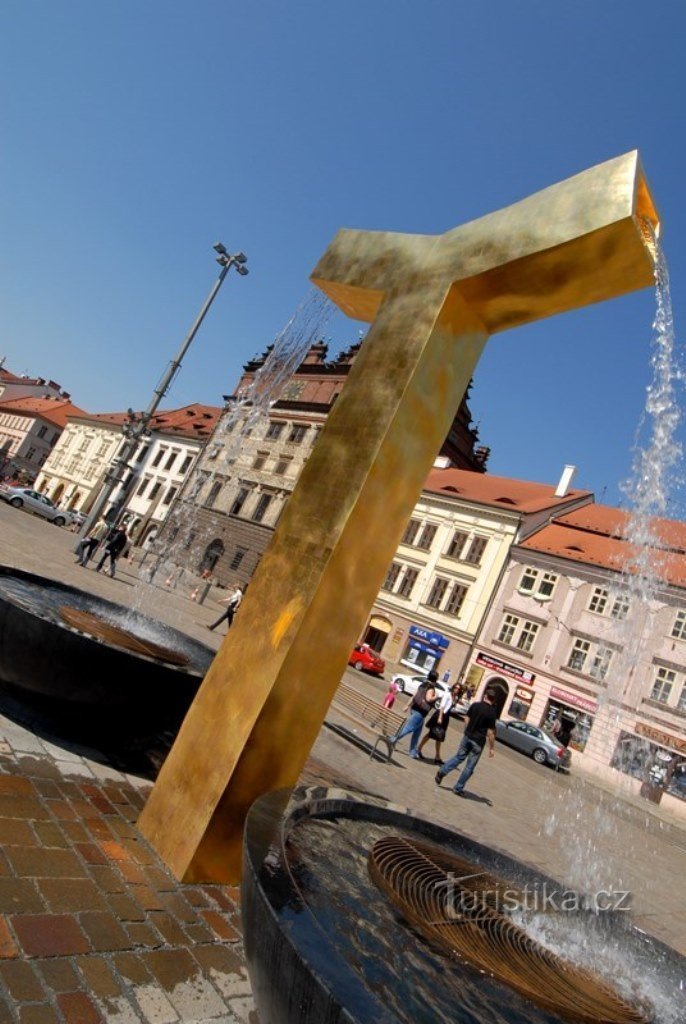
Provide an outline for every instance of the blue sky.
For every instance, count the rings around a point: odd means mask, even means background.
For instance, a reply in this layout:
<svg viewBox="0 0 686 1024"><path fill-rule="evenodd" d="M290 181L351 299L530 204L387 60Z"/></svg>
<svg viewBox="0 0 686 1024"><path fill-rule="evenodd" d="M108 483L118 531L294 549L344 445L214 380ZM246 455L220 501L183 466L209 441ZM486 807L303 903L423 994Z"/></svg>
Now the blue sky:
<svg viewBox="0 0 686 1024"><path fill-rule="evenodd" d="M611 157L638 147L661 215L677 326L683 322L686 281L682 77L686 7L678 2L522 0L388 0L219 2L168 0L124 0L110 5L74 0L5 0L0 15L0 352L10 370L55 378L90 412L144 406L217 275L211 245L218 239L249 254L249 277L230 276L194 344L166 405L220 401L238 377L242 362L267 346L309 291L308 275L339 226L438 234ZM619 503L618 482L629 474L632 445L648 382L654 295L647 291L495 336L477 371L471 405L483 442L492 448L490 472L554 483L566 462L579 466L576 482L609 503ZM361 325L339 316L328 330L334 350L356 340ZM682 517L681 495L675 491L673 515Z"/></svg>

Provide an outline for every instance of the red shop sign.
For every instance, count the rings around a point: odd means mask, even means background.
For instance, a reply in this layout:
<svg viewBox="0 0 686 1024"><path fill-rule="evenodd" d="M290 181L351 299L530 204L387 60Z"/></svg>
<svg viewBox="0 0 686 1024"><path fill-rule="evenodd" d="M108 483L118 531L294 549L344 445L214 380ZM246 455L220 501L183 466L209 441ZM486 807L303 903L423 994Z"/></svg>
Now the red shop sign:
<svg viewBox="0 0 686 1024"><path fill-rule="evenodd" d="M589 712L597 712L597 701L579 696L560 689L556 687L551 687L550 693L550 697L563 701L568 704Z"/></svg>

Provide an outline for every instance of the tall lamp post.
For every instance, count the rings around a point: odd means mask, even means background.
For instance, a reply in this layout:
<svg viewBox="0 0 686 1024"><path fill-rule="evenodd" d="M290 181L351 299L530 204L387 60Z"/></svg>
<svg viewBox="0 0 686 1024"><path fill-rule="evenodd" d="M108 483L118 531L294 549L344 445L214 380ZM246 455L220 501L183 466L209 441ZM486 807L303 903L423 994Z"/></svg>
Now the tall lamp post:
<svg viewBox="0 0 686 1024"><path fill-rule="evenodd" d="M216 259L222 269L188 334L154 390L152 398L145 411L136 414L132 409L128 409L128 419L123 428L124 439L111 466L106 474L103 485L92 507L79 532L79 538L85 537L118 486L123 482L126 472L132 468L129 461L134 455L141 439L150 435L149 423L167 392L180 368L183 359L230 269L234 267L241 276L248 275L247 256L241 252L230 254L222 243L218 242L213 247L217 254Z"/></svg>

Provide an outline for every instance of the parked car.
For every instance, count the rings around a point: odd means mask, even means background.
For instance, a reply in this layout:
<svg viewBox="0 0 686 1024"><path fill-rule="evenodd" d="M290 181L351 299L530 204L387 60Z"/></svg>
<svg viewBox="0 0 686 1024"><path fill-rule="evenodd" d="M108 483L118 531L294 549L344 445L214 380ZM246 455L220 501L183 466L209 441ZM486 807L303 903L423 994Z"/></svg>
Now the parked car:
<svg viewBox="0 0 686 1024"><path fill-rule="evenodd" d="M416 692L419 686L426 681L426 676L420 675L397 674L392 677L400 688L400 692L409 696L413 696ZM449 684L438 681L433 684L437 695L436 704L437 706L445 693L449 688ZM457 704L453 709L453 714L458 717L463 717L466 712L468 705Z"/></svg>
<svg viewBox="0 0 686 1024"><path fill-rule="evenodd" d="M542 729L518 720L510 720L504 721L498 720L496 724L496 738L502 742L530 756L539 764L547 764L557 769L569 770L571 759L571 752Z"/></svg>
<svg viewBox="0 0 686 1024"><path fill-rule="evenodd" d="M355 644L347 663L358 670L364 670L382 676L385 668L385 662L378 653L371 648L368 644Z"/></svg>
<svg viewBox="0 0 686 1024"><path fill-rule="evenodd" d="M58 508L49 498L30 488L0 484L0 497L15 508L23 508L48 520L56 525L64 526L72 522L72 512Z"/></svg>

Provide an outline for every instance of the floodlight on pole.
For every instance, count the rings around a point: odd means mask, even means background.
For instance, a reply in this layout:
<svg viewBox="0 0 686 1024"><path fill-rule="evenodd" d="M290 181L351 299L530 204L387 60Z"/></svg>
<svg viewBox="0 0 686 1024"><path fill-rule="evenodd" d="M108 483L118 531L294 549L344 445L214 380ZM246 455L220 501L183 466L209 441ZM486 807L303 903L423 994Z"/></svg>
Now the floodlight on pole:
<svg viewBox="0 0 686 1024"><path fill-rule="evenodd" d="M245 265L248 257L242 252L231 255L222 242L216 242L213 247L217 254L217 261L222 268L195 321L174 358L170 362L159 383L154 390L152 398L145 411L136 414L131 408L127 412L128 418L122 429L124 439L107 473L102 487L79 532L79 539L86 537L116 488L122 483L126 471L131 468L128 463L135 453L141 439L150 435L149 424L160 403L168 391L181 366L182 361L230 269L234 267L241 276L247 275L249 271Z"/></svg>

